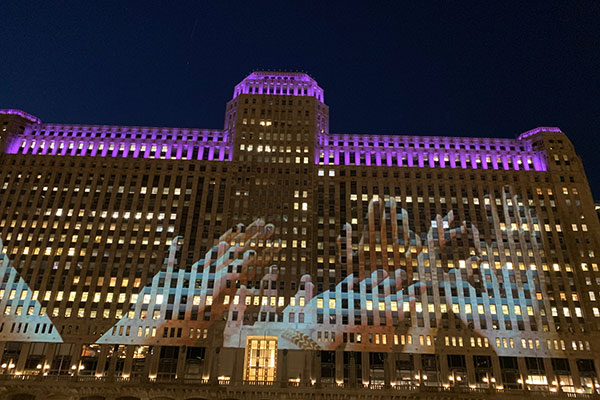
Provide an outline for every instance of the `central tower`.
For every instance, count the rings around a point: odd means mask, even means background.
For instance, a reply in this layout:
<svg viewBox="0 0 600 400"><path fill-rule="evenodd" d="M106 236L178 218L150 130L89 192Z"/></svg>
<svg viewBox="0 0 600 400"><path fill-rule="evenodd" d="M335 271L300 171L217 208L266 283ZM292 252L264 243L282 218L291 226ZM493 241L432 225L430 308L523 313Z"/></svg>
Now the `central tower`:
<svg viewBox="0 0 600 400"><path fill-rule="evenodd" d="M301 276L311 272L313 246L316 212L314 204L315 144L321 135L328 132L329 109L324 103L324 90L306 73L257 71L252 73L235 86L232 99L227 103L225 122L225 127L234 138L234 162L237 173L232 186L229 221L247 225L259 219L274 225L274 237L280 239L279 247L274 249L280 282L298 282ZM285 286L293 293L297 289ZM258 276L264 271L256 271Z"/></svg>

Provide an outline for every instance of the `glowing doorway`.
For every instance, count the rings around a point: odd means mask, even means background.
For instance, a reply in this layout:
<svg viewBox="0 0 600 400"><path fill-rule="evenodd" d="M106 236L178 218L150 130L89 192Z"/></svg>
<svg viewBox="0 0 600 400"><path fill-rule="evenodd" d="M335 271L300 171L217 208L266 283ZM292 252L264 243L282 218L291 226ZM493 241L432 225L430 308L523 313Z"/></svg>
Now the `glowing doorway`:
<svg viewBox="0 0 600 400"><path fill-rule="evenodd" d="M277 337L267 336L249 336L247 339L245 355L245 371L244 376L246 381L265 382L272 382L275 380L277 360Z"/></svg>

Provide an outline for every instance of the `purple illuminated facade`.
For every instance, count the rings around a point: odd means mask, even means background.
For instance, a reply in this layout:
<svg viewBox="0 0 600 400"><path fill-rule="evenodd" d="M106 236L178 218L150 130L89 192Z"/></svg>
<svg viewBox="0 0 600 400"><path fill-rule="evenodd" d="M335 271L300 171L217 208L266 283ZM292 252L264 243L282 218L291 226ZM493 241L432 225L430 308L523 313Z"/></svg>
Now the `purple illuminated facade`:
<svg viewBox="0 0 600 400"><path fill-rule="evenodd" d="M521 134L518 140L484 138L419 137L399 135L380 135L320 134L316 143L315 163L320 165L379 166L479 169L541 171L547 170L543 153L532 151L531 142L526 138L540 132L561 132L557 127L542 127ZM25 116L34 123L22 134L11 137L5 153L13 154L88 156L136 158L231 161L233 157L232 149L233 135L229 131L167 128L43 124L40 120L19 110L0 110L0 114ZM242 93L250 87L243 85Z"/></svg>
<svg viewBox="0 0 600 400"><path fill-rule="evenodd" d="M234 99L242 94L286 95L289 96L307 96L314 97L324 103L324 91L318 86L317 82L306 74L291 73L253 72L235 87L233 95Z"/></svg>
<svg viewBox="0 0 600 400"><path fill-rule="evenodd" d="M227 131L215 130L181 129L175 128L171 129L157 128L45 124L36 119L22 134L10 138L5 151L9 154L89 156L135 158L231 161L231 138ZM20 115L18 110L0 110L0 114L11 114Z"/></svg>
<svg viewBox="0 0 600 400"><path fill-rule="evenodd" d="M522 399L534 391L566 393L571 397L600 394L600 250L600 227L583 167L568 138L557 127L540 127L511 138L464 138L442 131L438 137L329 133L329 108L324 102L324 90L305 73L255 71L238 84L226 105L224 129L167 128L43 123L39 118L19 110L0 109L0 392L12 399L43 398L49 390L61 398L81 400L282 397L315 398L358 395L368 398L418 398L424 390L429 397L507 395Z"/></svg>
<svg viewBox="0 0 600 400"><path fill-rule="evenodd" d="M494 139L451 138L447 137L429 137L357 135L344 135L333 134L320 136L318 143L319 154L317 162L322 165L363 165L432 168L446 168L545 171L547 167L542 153L532 151L531 143L526 140ZM538 132L543 131L559 131L558 128L538 128Z"/></svg>

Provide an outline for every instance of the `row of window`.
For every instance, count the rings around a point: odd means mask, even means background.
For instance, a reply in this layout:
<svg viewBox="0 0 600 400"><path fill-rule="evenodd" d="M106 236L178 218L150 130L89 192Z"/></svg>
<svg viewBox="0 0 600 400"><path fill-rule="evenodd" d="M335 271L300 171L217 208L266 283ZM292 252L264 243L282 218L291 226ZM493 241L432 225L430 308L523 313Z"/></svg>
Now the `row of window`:
<svg viewBox="0 0 600 400"><path fill-rule="evenodd" d="M278 95L297 96L308 96L316 98L322 102L324 101L323 92L318 86L299 82L282 83L275 81L270 82L258 81L255 82L246 80L235 87L233 99L242 94Z"/></svg>
<svg viewBox="0 0 600 400"><path fill-rule="evenodd" d="M103 127L83 126L71 126L49 125L45 124L36 128L33 134L37 136L52 137L95 138L118 139L164 140L179 141L210 142L228 142L228 137L225 132L214 130L206 131L202 131L173 128L146 128L124 127L111 127L107 129Z"/></svg>
<svg viewBox="0 0 600 400"><path fill-rule="evenodd" d="M390 151L380 152L372 152L359 150L337 151L320 152L315 162L321 165L385 166L412 167L479 169L508 170L528 170L545 171L546 167L542 160L533 155L521 155L485 156L474 154L447 154L442 156L432 153L403 153Z"/></svg>
<svg viewBox="0 0 600 400"><path fill-rule="evenodd" d="M208 144L204 146L181 144L164 144L160 145L140 143L116 143L72 141L55 140L21 139L19 147L12 146L8 148L8 153L14 154L87 156L148 158L153 159L213 160L226 161L231 161L232 154L228 145Z"/></svg>
<svg viewBox="0 0 600 400"><path fill-rule="evenodd" d="M439 138L435 138L431 141L427 138L421 137L391 136L379 136L371 135L367 136L343 135L323 135L319 137L319 145L339 147L338 146L363 148L368 147L423 149L458 150L462 151L474 150L518 152L522 152L527 151L525 144L512 141L487 138L481 139L472 139L466 142L464 138L453 138L449 137Z"/></svg>

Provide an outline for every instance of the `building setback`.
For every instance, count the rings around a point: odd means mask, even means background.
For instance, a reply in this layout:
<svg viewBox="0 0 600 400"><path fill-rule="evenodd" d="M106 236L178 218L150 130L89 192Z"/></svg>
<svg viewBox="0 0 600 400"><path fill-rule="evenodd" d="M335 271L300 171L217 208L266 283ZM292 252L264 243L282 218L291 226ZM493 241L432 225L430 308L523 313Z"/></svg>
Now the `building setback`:
<svg viewBox="0 0 600 400"><path fill-rule="evenodd" d="M20 110L0 109L0 392L8 399L223 399L350 396L420 398L425 392L431 397L529 396L530 391L600 394L599 222L583 167L567 136L557 127L539 127L511 139L329 133L329 111L318 83L305 73L255 71L238 84L226 107L224 129L207 129L51 124Z"/></svg>

